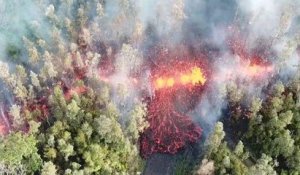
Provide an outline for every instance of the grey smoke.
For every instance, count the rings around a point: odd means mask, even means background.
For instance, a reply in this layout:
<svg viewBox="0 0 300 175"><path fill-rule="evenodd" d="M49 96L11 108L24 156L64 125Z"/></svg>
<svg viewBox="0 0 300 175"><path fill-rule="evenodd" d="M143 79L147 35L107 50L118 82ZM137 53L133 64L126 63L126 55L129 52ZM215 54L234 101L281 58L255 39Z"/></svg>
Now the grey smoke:
<svg viewBox="0 0 300 175"><path fill-rule="evenodd" d="M91 19L86 27L91 31L92 44L99 41L116 44L116 64L120 69L110 77L113 83L113 101L119 105L120 111L124 110L129 111L136 102L141 101L140 86L134 86L131 82L130 72L132 68L137 69L141 67L151 59L155 60L155 46L161 46L176 51L177 45L184 45L190 53L191 57L203 54L210 60L211 64L212 79L204 90L203 95L196 108L191 113L195 120L206 122L210 127L223 115L222 110L226 108L227 104L224 94L228 83L238 82L239 86L245 90L247 96L263 96L262 90L273 77L266 77L261 83L253 84L240 73L240 68L250 63L232 53L227 40L241 32L245 46L250 54L261 47L262 42L269 52L264 59L274 65L276 71L274 77L278 77L285 83L297 73L299 62L299 53L296 52L300 42L300 2L296 0L212 0L208 1L200 0L175 0L158 1L146 0L142 1L126 0L110 0L105 2L103 6L104 15L100 17L96 7L87 10L87 14ZM42 37L47 40L52 40L49 36L51 28L44 15L47 8L53 3L55 13L58 18L66 17L74 21L78 16L78 8L82 6L83 1L47 1L29 0L0 0L0 59L4 61L7 47L11 44L20 47L24 51L22 44L22 37L35 30L34 35ZM139 65L133 64L120 55L123 44L128 44L138 53ZM149 81L150 69L143 68L141 73L143 88L147 90L151 96L153 95ZM124 86L128 91L122 103L127 105L119 104L118 100L122 98L117 93L118 86ZM62 36L67 46L69 41L62 30ZM22 61L27 62L26 54L22 54ZM68 3L73 4L73 8L69 7ZM229 81L227 76L232 77ZM207 132L212 128L208 127ZM251 57L246 60L251 61ZM125 111L124 115L129 114ZM90 1L85 3L94 3Z"/></svg>

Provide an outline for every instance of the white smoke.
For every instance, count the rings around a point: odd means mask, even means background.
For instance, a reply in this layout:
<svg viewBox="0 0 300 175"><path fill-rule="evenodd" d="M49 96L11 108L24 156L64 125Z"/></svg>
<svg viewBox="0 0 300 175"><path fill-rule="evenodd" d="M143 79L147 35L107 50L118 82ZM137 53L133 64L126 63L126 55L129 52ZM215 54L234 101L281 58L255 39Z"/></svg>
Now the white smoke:
<svg viewBox="0 0 300 175"><path fill-rule="evenodd" d="M113 99L120 107L120 111L127 111L144 96L139 93L141 89L146 89L151 94L151 87L148 79L151 73L149 67L144 68L145 64L149 63L149 59L159 62L157 58L155 47L164 47L177 54L180 45L184 45L190 56L198 58L199 53L205 55L211 63L209 68L212 74L209 82L198 105L191 113L196 120L203 120L211 126L223 115L222 110L226 108L227 104L225 97L227 85L234 82L247 93L246 96L261 96L261 91L272 77L266 77L258 84L249 83L248 78L241 72L244 66L250 65L251 58L242 58L231 50L228 40L233 36L240 37L249 55L261 49L265 49L269 51L264 59L274 66L275 71L273 77L277 76L284 82L288 81L299 70L299 56L296 52L300 42L300 2L296 0L246 0L242 1L234 0L192 0L160 1L146 0L142 1L126 0L92 1L85 2L80 0L52 1L30 0L0 0L0 60L6 62L7 48L11 45L21 49L21 58L24 63L28 62L22 40L23 36L43 38L47 44L57 36L60 40L61 48L70 48L71 43L76 43L80 33L88 33L86 40L93 50L97 51L96 42L104 42L106 46L105 52L110 52L108 48L112 48L116 58L114 62L116 69L115 73L109 77L112 83L114 93ZM132 73L140 73L138 86L132 83ZM74 21L79 25L83 23L85 28L79 31L69 24ZM99 58L103 60L104 54L99 52ZM63 29L58 29L53 33L53 27L58 28L62 26ZM50 49L57 46L49 44ZM90 70L96 70L95 66ZM9 62L13 67L14 63Z"/></svg>

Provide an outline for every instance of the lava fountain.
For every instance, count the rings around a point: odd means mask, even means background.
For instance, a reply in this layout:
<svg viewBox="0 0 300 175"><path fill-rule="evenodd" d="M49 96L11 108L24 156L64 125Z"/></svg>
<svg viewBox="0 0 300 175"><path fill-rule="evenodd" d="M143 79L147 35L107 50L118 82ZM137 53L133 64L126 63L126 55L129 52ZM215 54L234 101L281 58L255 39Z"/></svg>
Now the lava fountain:
<svg viewBox="0 0 300 175"><path fill-rule="evenodd" d="M185 112L179 109L184 105L184 108L191 109L194 107L190 103L194 97L199 95L206 80L204 72L197 64L181 62L177 62L167 66L162 66L154 70L151 78L153 88L155 92L154 98L150 100L148 104L148 114L147 119L150 126L140 135L140 153L145 159L154 153L167 153L174 154L177 152L189 143L194 143L200 138L202 130L200 127L193 123L192 119L184 114ZM180 104L175 102L180 100Z"/></svg>

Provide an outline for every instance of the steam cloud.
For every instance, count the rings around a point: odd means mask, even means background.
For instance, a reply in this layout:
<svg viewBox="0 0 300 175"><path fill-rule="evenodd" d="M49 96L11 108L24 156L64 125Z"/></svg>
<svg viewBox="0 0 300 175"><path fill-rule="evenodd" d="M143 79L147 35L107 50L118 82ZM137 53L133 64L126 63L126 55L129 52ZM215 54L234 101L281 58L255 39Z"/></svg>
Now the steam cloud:
<svg viewBox="0 0 300 175"><path fill-rule="evenodd" d="M142 67L150 61L159 62L155 54L157 47L163 47L167 53L174 52L181 45L191 58L205 55L210 63L211 78L196 108L189 113L196 119L207 123L209 127L202 126L209 131L211 127L220 117L227 103L224 97L227 85L238 82L238 88L244 89L248 96L262 96L261 91L273 77L279 78L283 82L287 81L298 73L299 57L298 49L300 42L300 2L296 0L212 0L208 1L200 0L177 0L155 1L113 0L105 1L104 5L93 1L85 3L96 3L96 7L92 9L84 9L81 0L68 1L14 0L7 1L3 0L0 3L0 57L2 63L8 63L11 70L15 69L14 63L6 61L7 48L12 45L21 48L21 57L25 65L28 60L22 40L23 37L34 31L35 35L45 39L47 43L53 40L49 18L53 21L60 21L77 20L80 16L80 10L85 11L89 19L86 28L82 33L92 47L96 47L96 43L103 42L109 46L105 48L105 54L115 54L116 59L114 63L117 71L109 77L113 85L113 100L119 108L123 115L128 115L128 111L133 107L134 103L142 98L140 88L147 89L148 95L152 95L150 84L147 80L151 74L149 68ZM262 60L274 66L273 76L265 76L260 82L252 83L241 73L242 68L250 64L254 54L263 55ZM130 72L140 72L143 85L135 87L131 82ZM247 50L246 58L241 58L241 55L234 53L231 48L232 44L235 46L239 44ZM77 41L69 41L62 30L60 34L64 46L71 49L71 43ZM126 97L120 97L117 91L121 85L127 89ZM232 38L240 43L229 43ZM99 51L101 58L106 55ZM8 98L7 92L3 98Z"/></svg>

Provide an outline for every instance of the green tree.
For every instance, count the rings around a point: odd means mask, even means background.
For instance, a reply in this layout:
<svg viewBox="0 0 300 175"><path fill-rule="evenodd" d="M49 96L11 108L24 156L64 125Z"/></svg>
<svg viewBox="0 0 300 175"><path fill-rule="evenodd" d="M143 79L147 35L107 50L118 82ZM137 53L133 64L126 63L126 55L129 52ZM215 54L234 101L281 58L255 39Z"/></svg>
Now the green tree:
<svg viewBox="0 0 300 175"><path fill-rule="evenodd" d="M143 132L149 125L149 124L146 120L146 106L142 103L137 103L134 108L131 112L129 117L129 121L127 123L127 134L128 136L134 143L137 142L138 138L139 138L139 134Z"/></svg>
<svg viewBox="0 0 300 175"><path fill-rule="evenodd" d="M31 134L27 135L20 133L22 132L16 132L18 133L13 133L9 135L4 139L1 139L0 144L0 162L4 163L5 165L12 166L19 166L21 165L25 167L27 172L30 173L36 172L40 167L42 163L42 160L37 152L38 150L36 146L37 142L36 138L32 135Z"/></svg>
<svg viewBox="0 0 300 175"><path fill-rule="evenodd" d="M253 174L258 175L275 175L277 174L275 170L274 169L274 163L271 157L267 156L268 155L263 154L260 159L258 159L257 163L253 166L250 169L248 174L251 175Z"/></svg>
<svg viewBox="0 0 300 175"><path fill-rule="evenodd" d="M137 142L132 140L130 135L127 134L128 129L126 125L122 126L119 121L119 114L114 104L110 101L99 104L97 103L98 99L102 99L100 94L93 93L91 89L85 95L81 94L74 95L71 100L66 101L63 97L62 91L56 87L49 101L51 105L54 116L56 120L39 136L41 141L39 145L42 151L42 158L48 161L52 161L56 167L58 174L64 173L67 174L101 174L136 173L141 167L142 161L139 157L139 153L137 147ZM139 117L143 118L145 116L144 109L136 109L134 121L138 124L130 127L138 132L141 127Z"/></svg>
<svg viewBox="0 0 300 175"><path fill-rule="evenodd" d="M258 116L254 117L250 119L249 128L245 136L246 140L252 148L258 155L264 153L273 157L276 157L280 155L286 157L290 156L293 152L294 146L294 141L288 126L290 125L293 118L293 112L290 110L284 110L284 95L281 94L284 89L279 82L275 87L274 96L273 96L263 104L266 107L259 112Z"/></svg>
<svg viewBox="0 0 300 175"><path fill-rule="evenodd" d="M207 143L208 147L208 155L209 155L214 152L216 152L219 148L225 136L225 132L223 130L223 123L219 122L216 123L216 124L213 132L208 139Z"/></svg>
<svg viewBox="0 0 300 175"><path fill-rule="evenodd" d="M44 163L41 171L41 175L54 175L58 174L55 172L57 171L55 165L50 161L48 162L46 162Z"/></svg>
<svg viewBox="0 0 300 175"><path fill-rule="evenodd" d="M249 156L249 152L246 151L244 147L244 145L242 141L239 141L234 150L234 154L240 158L242 160L246 160Z"/></svg>
<svg viewBox="0 0 300 175"><path fill-rule="evenodd" d="M228 147L226 142L223 140L225 136L225 132L223 130L223 125L221 122L217 122L217 123L213 132L208 139L208 143L207 146L208 148L205 157L214 162L215 172L217 174L231 174L240 175L245 174L249 171L248 170L247 166L243 163L243 160L247 158L247 154L244 149L242 142L239 142L234 151L233 151Z"/></svg>

